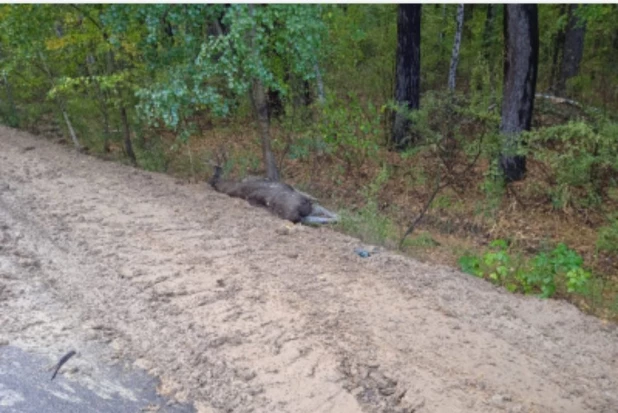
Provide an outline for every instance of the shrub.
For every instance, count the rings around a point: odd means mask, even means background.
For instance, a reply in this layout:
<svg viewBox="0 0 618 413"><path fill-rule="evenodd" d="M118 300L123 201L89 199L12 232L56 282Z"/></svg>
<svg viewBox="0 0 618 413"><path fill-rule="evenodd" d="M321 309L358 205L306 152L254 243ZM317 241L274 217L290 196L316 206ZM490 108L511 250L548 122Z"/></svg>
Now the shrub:
<svg viewBox="0 0 618 413"><path fill-rule="evenodd" d="M380 111L370 102L364 104L355 96L351 94L345 102L337 101L331 98L321 107L320 121L316 123L317 133L323 139L327 152L344 161L348 172L359 169L370 158L375 157L379 148L379 138L382 128Z"/></svg>
<svg viewBox="0 0 618 413"><path fill-rule="evenodd" d="M618 253L618 219L613 219L609 225L601 227L599 230L596 244L598 249L604 251L611 253Z"/></svg>
<svg viewBox="0 0 618 413"><path fill-rule="evenodd" d="M379 244L385 244L388 239L396 232L396 227L394 223L387 215L380 212L378 204L378 196L381 189L388 180L390 176L389 168L383 167L374 180L368 185L361 192L366 202L364 206L355 212L347 211L342 211L340 225L343 230L356 236L367 242Z"/></svg>
<svg viewBox="0 0 618 413"><path fill-rule="evenodd" d="M462 256L459 260L460 268L465 272L480 277L486 278L498 284L503 285L511 292L520 291L527 294L540 294L541 297L546 298L553 296L558 289L571 293L583 293L590 278L590 272L584 269L582 257L562 243L558 244L551 252L542 252L529 260L509 254L507 241L497 240L490 243L490 250L481 257L469 254Z"/></svg>
<svg viewBox="0 0 618 413"><path fill-rule="evenodd" d="M549 167L549 178L552 189L550 194L555 207L564 207L570 204L576 207L589 207L599 205L606 196L609 188L615 184L610 177L618 175L618 147L615 136L618 131L618 124L608 121L601 123L598 128L592 124L580 121L540 129L528 134L529 153Z"/></svg>

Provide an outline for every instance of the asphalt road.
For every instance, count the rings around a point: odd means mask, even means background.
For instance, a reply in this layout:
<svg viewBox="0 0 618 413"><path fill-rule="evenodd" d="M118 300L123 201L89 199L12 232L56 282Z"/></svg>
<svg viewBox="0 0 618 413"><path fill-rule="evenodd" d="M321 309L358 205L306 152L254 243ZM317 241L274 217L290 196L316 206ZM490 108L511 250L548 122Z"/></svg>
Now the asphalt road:
<svg viewBox="0 0 618 413"><path fill-rule="evenodd" d="M142 371L134 369L129 370L119 366L100 366L95 370L104 377L92 377L93 381L84 381L80 375L72 375L73 368L71 361L79 357L79 353L67 362L52 382L51 377L53 372L47 358L9 345L0 346L0 412L5 413L130 413L144 412L187 413L196 411L191 407L172 402L158 395L156 391L157 381Z"/></svg>

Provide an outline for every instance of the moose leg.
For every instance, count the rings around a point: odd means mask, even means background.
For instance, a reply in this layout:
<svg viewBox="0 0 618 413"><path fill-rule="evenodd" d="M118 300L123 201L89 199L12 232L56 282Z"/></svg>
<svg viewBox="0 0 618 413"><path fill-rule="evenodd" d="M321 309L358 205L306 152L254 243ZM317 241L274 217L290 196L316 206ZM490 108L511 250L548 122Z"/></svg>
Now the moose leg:
<svg viewBox="0 0 618 413"><path fill-rule="evenodd" d="M301 223L307 225L317 225L328 224L337 222L337 219L333 218L319 217L310 215L303 218L302 217Z"/></svg>
<svg viewBox="0 0 618 413"><path fill-rule="evenodd" d="M320 205L316 203L314 203L312 207L312 211L310 215L313 216L323 216L334 220L338 220L338 215L328 210Z"/></svg>
<svg viewBox="0 0 618 413"><path fill-rule="evenodd" d="M301 221L304 224L314 224L314 225L335 223L340 219L337 215L318 204L314 203L312 207L311 213L307 216L303 217Z"/></svg>

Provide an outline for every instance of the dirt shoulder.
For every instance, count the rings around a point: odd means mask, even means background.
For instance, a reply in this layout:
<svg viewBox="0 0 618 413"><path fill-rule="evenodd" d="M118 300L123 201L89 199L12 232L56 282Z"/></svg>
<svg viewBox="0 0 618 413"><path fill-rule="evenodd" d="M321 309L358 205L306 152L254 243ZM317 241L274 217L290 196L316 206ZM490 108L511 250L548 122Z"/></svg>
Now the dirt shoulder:
<svg viewBox="0 0 618 413"><path fill-rule="evenodd" d="M363 260L352 252L360 242L329 230L294 227L241 201L214 192L205 185L179 185L170 177L98 160L5 127L0 130L0 261L15 263L21 270L0 269L0 339L32 351L69 340L75 346L87 341L104 344L113 358L126 358L163 380L159 391L193 403L200 412L574 412L616 412L618 401L618 328L583 314L568 303L512 295L485 282L444 267L429 266L387 251ZM19 311L28 305L38 308L42 322L32 323ZM11 281L37 287L12 288ZM53 312L52 305L63 305L68 311ZM51 296L54 300L39 300L41 294Z"/></svg>

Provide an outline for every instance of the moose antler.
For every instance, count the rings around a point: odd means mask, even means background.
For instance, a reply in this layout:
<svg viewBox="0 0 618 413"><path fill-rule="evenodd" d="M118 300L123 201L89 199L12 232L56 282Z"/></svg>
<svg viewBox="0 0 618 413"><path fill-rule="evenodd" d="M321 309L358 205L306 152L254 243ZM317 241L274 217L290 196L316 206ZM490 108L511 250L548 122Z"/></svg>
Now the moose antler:
<svg viewBox="0 0 618 413"><path fill-rule="evenodd" d="M208 159L204 161L204 164L208 164L214 168L214 173L212 177L208 181L209 184L214 187L220 182L223 172L223 167L227 162L228 159L226 151L223 147L219 147Z"/></svg>
<svg viewBox="0 0 618 413"><path fill-rule="evenodd" d="M228 160L227 151L222 147L217 148L212 154L204 163L214 167L222 167L226 164Z"/></svg>

